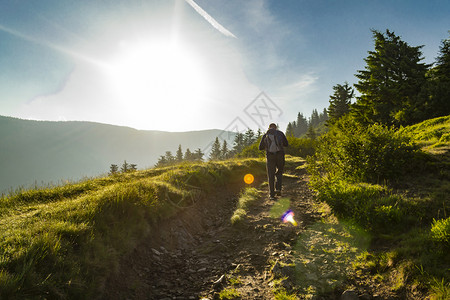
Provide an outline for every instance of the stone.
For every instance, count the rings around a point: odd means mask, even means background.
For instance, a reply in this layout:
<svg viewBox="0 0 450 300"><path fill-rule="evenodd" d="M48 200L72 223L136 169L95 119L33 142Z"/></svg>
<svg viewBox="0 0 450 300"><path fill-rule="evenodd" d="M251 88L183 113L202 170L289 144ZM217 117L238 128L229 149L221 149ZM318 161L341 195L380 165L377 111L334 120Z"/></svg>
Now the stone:
<svg viewBox="0 0 450 300"><path fill-rule="evenodd" d="M155 254L159 256L162 255L160 254L162 253L157 250L153 248L151 248L151 251Z"/></svg>

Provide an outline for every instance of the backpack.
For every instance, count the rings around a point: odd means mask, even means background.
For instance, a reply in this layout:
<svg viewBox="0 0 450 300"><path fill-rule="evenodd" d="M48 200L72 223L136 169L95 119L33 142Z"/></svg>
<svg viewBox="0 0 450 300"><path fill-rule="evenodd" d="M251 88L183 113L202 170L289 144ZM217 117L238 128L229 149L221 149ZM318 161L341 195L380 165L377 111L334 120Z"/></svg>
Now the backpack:
<svg viewBox="0 0 450 300"><path fill-rule="evenodd" d="M279 142L276 135L274 134L268 134L270 133L266 134L266 148L267 152L274 153L281 151L281 147L279 144Z"/></svg>

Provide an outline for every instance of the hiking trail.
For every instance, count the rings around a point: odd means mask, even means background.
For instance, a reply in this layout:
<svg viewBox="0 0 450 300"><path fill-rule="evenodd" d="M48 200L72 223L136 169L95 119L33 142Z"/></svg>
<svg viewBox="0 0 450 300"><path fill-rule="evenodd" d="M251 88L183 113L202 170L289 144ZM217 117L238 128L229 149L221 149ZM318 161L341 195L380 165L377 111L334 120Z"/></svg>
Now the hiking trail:
<svg viewBox="0 0 450 300"><path fill-rule="evenodd" d="M267 186L257 187L260 192L259 198L250 207L247 215L241 224L232 225L230 220L239 197L239 191L233 188L227 189L208 197L207 201L183 211L174 218L159 225L159 229L122 260L118 274L109 279L105 287L104 299L217 299L220 291L230 286L244 299L273 299L273 267L276 262L288 264L294 261L292 248L299 234L308 225L321 218L312 206L312 195L307 183L306 175L285 175L284 180L283 194L281 198L289 198L298 224L295 228L291 223L282 223L281 219L270 216L270 210L277 200L268 200Z"/></svg>

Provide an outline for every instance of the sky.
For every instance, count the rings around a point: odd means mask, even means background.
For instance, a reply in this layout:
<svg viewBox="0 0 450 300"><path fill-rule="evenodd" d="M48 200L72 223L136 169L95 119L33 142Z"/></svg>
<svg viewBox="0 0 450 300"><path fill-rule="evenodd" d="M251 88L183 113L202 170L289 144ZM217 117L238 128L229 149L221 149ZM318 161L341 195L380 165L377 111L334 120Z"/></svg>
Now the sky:
<svg viewBox="0 0 450 300"><path fill-rule="evenodd" d="M333 85L358 82L354 74L365 67L364 59L374 47L372 29L382 31L389 29L413 47L423 45L422 52L426 63L433 63L438 54L442 39L449 39L450 21L450 1L444 0L164 0L115 0L103 1L81 0L15 0L0 2L0 115L37 120L68 121L90 121L130 127L143 130L182 131L213 129L243 131L248 128L265 130L270 122L278 123L281 130L285 130L288 123L295 120L299 111L308 118L314 108L320 111L328 107Z"/></svg>

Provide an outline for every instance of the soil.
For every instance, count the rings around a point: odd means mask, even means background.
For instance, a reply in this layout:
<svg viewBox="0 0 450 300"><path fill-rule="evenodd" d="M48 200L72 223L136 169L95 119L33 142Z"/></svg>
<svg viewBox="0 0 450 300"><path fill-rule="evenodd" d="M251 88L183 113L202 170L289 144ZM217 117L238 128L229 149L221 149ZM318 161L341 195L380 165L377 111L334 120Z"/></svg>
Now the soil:
<svg viewBox="0 0 450 300"><path fill-rule="evenodd" d="M291 201L291 209L295 214L298 226L281 222L281 218L275 218L268 213L277 200L269 200L267 192L267 186L255 185L260 192L259 199L250 207L247 215L241 223L232 225L230 219L235 209L240 190L244 186L228 186L202 200L197 202L195 206L180 212L177 216L161 224L131 253L123 258L118 272L107 281L102 299L219 299L219 293L224 290L240 293L241 299L274 299L273 286L280 283L275 281L277 271L283 275L289 275L290 270L279 266L291 265L294 260L292 248L299 234L309 225L320 219L320 214L314 210L312 193L309 189L306 174L284 176L282 199L287 196ZM280 282L288 289L291 283L288 281Z"/></svg>

